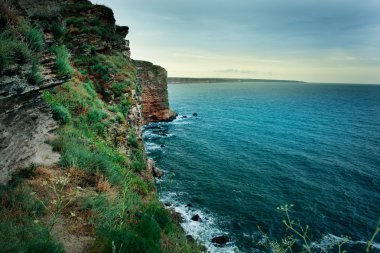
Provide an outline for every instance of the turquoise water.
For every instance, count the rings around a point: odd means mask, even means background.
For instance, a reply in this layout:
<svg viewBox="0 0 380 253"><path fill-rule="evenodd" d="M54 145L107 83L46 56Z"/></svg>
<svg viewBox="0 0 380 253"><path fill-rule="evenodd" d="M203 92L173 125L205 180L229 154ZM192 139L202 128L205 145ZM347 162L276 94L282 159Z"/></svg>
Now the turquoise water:
<svg viewBox="0 0 380 253"><path fill-rule="evenodd" d="M170 123L152 124L145 129L144 138L147 153L166 174L158 183L161 200L182 213L185 219L183 226L187 232L203 242L214 252L231 252L237 247L243 252L265 252L265 232L271 239L284 237L285 229L281 222L285 215L275 208L285 204L295 204L290 213L294 219L310 226L315 243L319 237L326 239L316 245L322 247L337 236L346 235L352 237L351 249L357 250L372 234L380 212L380 86L360 85L335 85L255 82L250 83L196 84L183 84L169 85L169 97L172 109L178 112L180 118ZM226 233L232 240L224 247L215 247L210 243L211 237ZM200 214L202 222L190 221L193 214ZM185 205L189 203L193 204L190 208ZM198 112L198 117L191 115Z"/></svg>

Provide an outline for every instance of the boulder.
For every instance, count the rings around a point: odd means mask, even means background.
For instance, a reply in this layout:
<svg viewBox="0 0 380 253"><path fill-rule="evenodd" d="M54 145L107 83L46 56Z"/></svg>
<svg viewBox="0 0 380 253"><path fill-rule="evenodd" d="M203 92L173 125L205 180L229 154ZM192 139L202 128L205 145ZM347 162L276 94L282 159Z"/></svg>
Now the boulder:
<svg viewBox="0 0 380 253"><path fill-rule="evenodd" d="M191 220L196 221L201 221L201 219L199 215L197 214L195 215L191 218Z"/></svg>
<svg viewBox="0 0 380 253"><path fill-rule="evenodd" d="M211 242L212 240L212 243L222 245L228 243L230 240L228 236L226 235L220 235L222 236L217 236L213 238L212 238Z"/></svg>

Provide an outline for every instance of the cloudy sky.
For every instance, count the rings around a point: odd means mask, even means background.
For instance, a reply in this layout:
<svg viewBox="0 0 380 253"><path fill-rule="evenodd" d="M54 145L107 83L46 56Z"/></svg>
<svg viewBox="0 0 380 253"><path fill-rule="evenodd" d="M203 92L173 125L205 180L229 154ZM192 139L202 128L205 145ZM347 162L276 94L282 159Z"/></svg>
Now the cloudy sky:
<svg viewBox="0 0 380 253"><path fill-rule="evenodd" d="M380 0L228 0L92 0L93 3L104 4L113 8L118 25L128 25L130 29L129 39L133 58L147 60L167 68L169 76L188 77L231 77L248 78L287 79L317 82L380 83Z"/></svg>

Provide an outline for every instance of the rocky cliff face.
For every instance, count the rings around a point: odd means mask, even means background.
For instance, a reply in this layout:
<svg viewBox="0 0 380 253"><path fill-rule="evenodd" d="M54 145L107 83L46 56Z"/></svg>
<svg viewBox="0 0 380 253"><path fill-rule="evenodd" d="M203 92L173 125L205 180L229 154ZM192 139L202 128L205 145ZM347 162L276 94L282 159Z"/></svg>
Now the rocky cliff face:
<svg viewBox="0 0 380 253"><path fill-rule="evenodd" d="M176 117L175 113L170 111L169 107L169 103L167 85L167 71L163 68L159 66L153 65L152 63L144 61L135 61L135 63L137 70L139 81L143 90L143 107L142 111L145 123L163 121L170 121Z"/></svg>
<svg viewBox="0 0 380 253"><path fill-rule="evenodd" d="M1 10L0 23L1 29L5 29L5 24L9 21L8 14L13 19L19 20L26 18L42 30L44 39L43 47L38 54L38 67L43 80L37 83L30 80L30 74L35 64L32 60L11 65L1 69L0 90L0 185L10 180L11 175L33 164L49 165L58 161L59 155L53 152L47 142L55 137L52 133L58 126L57 122L53 120L51 108L42 100L42 91L62 84L69 80L71 76L59 74L57 69L56 56L51 49L57 42L55 26L59 25L66 26L67 35L64 42L70 50L72 55L97 59L95 64L84 66L79 60L73 64L76 68L89 74L89 78L94 80L103 99L111 105L119 103L121 99L110 92L115 84L125 83L130 85L122 92L129 101L128 115L126 117L129 126L136 130L136 135L141 139L141 124L157 121L169 120L175 117L169 109L167 86L167 74L165 69L147 62L138 61L128 67L127 72L111 70L115 66L108 66L104 58L96 57L97 54L110 55L115 51L119 52L129 60L130 56L129 40L124 40L130 28L123 26L116 26L112 10L107 7L99 5L92 5L89 1L83 0L60 1L56 0L43 0L38 2L30 0L13 0L9 2L11 10ZM120 140L126 136L125 130L111 126L112 138ZM129 86L137 81L141 82L142 92L138 87ZM138 81L131 76L132 72L138 72ZM123 148L128 152L128 147Z"/></svg>
<svg viewBox="0 0 380 253"><path fill-rule="evenodd" d="M60 5L55 1L34 1L20 0L11 2L14 9L11 9L13 17L7 17L4 8L1 16L7 18L20 19L28 15L44 28L44 41L43 48L39 51L38 64L43 79L37 83L30 80L30 76L33 66L32 62L28 61L7 66L1 69L0 84L0 185L10 180L12 174L33 164L51 164L58 161L59 155L51 151L52 149L46 142L53 137L51 132L59 126L53 119L51 109L43 100L41 94L42 90L62 84L69 79L69 76L61 76L57 75L55 63L57 57L48 48L55 42L53 36L51 28L49 24L53 19L56 23L60 18Z"/></svg>

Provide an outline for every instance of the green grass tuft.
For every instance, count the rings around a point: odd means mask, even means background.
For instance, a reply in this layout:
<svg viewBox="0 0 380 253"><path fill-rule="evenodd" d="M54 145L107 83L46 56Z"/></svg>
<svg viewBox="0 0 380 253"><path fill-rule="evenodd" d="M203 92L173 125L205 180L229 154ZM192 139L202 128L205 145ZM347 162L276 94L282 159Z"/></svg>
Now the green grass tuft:
<svg viewBox="0 0 380 253"><path fill-rule="evenodd" d="M71 119L71 115L70 112L65 106L61 105L53 105L52 108L53 118L59 122L61 124L65 124L69 123Z"/></svg>
<svg viewBox="0 0 380 253"><path fill-rule="evenodd" d="M72 76L74 72L74 70L70 63L70 55L68 51L65 46L56 46L52 48L52 50L56 56L56 65L57 71L59 76L68 76L66 75Z"/></svg>

